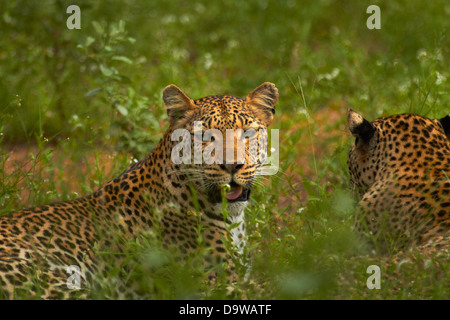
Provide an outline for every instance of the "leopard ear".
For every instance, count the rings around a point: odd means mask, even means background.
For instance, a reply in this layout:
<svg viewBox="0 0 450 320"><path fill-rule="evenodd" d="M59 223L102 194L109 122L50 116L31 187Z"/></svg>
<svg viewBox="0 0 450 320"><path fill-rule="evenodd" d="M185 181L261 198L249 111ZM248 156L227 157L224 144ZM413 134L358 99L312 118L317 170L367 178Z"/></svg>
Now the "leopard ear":
<svg viewBox="0 0 450 320"><path fill-rule="evenodd" d="M439 120L440 124L441 124L448 139L450 140L450 114L440 119Z"/></svg>
<svg viewBox="0 0 450 320"><path fill-rule="evenodd" d="M347 121L347 125L349 130L356 139L355 143L357 147L368 144L374 135L376 130L374 126L370 122L365 119L359 114L350 109L348 115Z"/></svg>
<svg viewBox="0 0 450 320"><path fill-rule="evenodd" d="M171 126L178 126L182 124L184 119L188 119L194 112L197 107L198 107L193 100L188 97L183 91L173 84L166 87L163 92L163 100L166 106L169 120Z"/></svg>
<svg viewBox="0 0 450 320"><path fill-rule="evenodd" d="M275 112L275 106L278 100L278 90L273 83L265 82L252 91L246 98L246 102L250 107L258 118L261 119L266 126L269 126L273 120Z"/></svg>

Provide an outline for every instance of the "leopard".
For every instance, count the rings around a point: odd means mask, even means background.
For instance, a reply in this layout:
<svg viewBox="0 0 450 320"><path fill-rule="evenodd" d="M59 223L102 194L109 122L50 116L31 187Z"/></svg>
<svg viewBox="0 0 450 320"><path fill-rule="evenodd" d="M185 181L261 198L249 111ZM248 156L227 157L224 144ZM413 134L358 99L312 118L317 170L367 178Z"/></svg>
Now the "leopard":
<svg viewBox="0 0 450 320"><path fill-rule="evenodd" d="M379 118L371 122L350 108L347 117L347 127L355 139L349 153L347 161L350 178L350 185L359 198L355 215L354 228L359 235L366 235L376 252L392 257L392 263L399 263L403 254L415 249L424 254L447 254L450 246L450 114L437 120L410 113L398 114Z"/></svg>
<svg viewBox="0 0 450 320"><path fill-rule="evenodd" d="M267 129L273 121L278 97L278 89L273 83L264 82L243 98L227 95L214 95L193 100L175 85L169 85L163 91L162 97L166 110L169 127L159 142L147 157L133 164L117 177L107 182L95 192L75 199L17 211L0 217L0 295L7 299L16 298L16 292L25 290L29 297L48 299L64 299L80 288L69 288L67 280L69 275L67 267L75 267L86 281L86 275L99 275L106 266L100 262L96 248L107 248L120 249L113 234L117 233L126 238L132 238L144 230L157 230L164 247L175 249L183 257L202 246L209 249L204 259L205 270L219 263L232 264L231 254L241 255L246 243L245 209L250 200L253 185L265 163L268 139ZM243 144L219 144L215 138L221 134L229 141L243 141ZM82 282L81 290L86 289L88 293L81 297L89 297L89 283ZM245 133L252 131L252 138L260 142L255 146ZM221 154L232 154L225 161L215 156ZM228 239L236 250L232 251L226 245ZM198 153L206 155L196 162ZM29 284L37 279L40 285ZM256 157L255 148L261 151ZM237 157L242 150L243 157Z"/></svg>

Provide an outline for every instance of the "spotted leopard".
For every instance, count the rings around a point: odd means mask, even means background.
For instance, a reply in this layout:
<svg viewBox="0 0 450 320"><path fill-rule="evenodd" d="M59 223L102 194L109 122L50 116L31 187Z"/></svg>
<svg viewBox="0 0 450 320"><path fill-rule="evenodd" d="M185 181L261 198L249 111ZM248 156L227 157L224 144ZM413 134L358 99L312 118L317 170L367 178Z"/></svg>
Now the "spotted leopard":
<svg viewBox="0 0 450 320"><path fill-rule="evenodd" d="M166 106L170 126L155 149L143 160L134 164L117 177L92 194L73 200L19 211L0 217L0 270L1 294L6 298L14 298L16 290L28 290L29 297L56 298L63 297L67 292L67 266L78 266L84 274L98 274L102 266L98 264L94 247L115 248L113 230L130 238L142 230L158 228L165 246L175 247L184 255L197 248L200 229L203 246L213 249L205 262L207 266L230 259L223 238L229 238L239 252L246 243L244 213L258 169L263 163L260 158L253 159L252 147L241 133L253 129L262 149L267 149L267 128L272 122L278 97L278 91L274 84L266 82L255 89L243 99L232 96L211 96L193 100L173 84L163 90L163 100ZM238 144L223 144L223 154L230 150L233 157L222 162L206 163L207 157L199 162L188 162L195 159L194 146L183 162L176 163L177 154L176 149L183 134L174 139L176 131L186 134L193 146L199 145L202 152L213 142L212 137L198 141L197 132L203 133L210 129L228 138L228 130L239 132L232 139L245 139L244 161L237 161ZM223 201L227 201L227 217L223 215ZM222 185L228 186L228 191L223 191ZM38 279L38 288L32 282ZM238 227L230 229L231 224Z"/></svg>
<svg viewBox="0 0 450 320"><path fill-rule="evenodd" d="M430 119L415 114L402 114L383 117L370 122L351 109L348 114L348 128L356 140L350 151L348 161L351 184L360 195L355 224L356 228L359 232L368 235L380 252L389 253L419 247L448 252L450 242L450 114L438 120Z"/></svg>

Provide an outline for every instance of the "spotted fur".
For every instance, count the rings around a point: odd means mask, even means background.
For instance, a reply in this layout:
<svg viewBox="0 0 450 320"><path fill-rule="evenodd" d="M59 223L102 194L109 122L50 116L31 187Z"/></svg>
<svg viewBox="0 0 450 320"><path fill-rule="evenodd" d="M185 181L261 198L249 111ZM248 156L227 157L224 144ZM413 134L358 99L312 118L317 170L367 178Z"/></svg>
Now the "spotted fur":
<svg viewBox="0 0 450 320"><path fill-rule="evenodd" d="M184 255L197 248L200 229L204 246L212 248L212 253L205 265L211 265L219 261L229 261L223 238L230 237L239 251L245 244L245 229L244 213L257 171L261 163L248 161L251 154L247 143L245 150L246 163L216 164L175 164L172 160L172 151L179 141L172 141L172 134L175 129L185 128L194 142L194 121L202 121L202 130L215 129L226 135L226 129L266 129L272 121L278 96L277 88L272 83L264 83L253 91L244 99L231 96L213 96L193 100L173 84L163 91L163 99L166 104L170 127L150 155L132 166L94 193L75 200L19 211L0 218L0 281L4 298L13 298L16 290L29 290L27 294L51 298L60 297L68 291L66 283L69 275L66 268L72 265L79 266L83 274L98 274L102 267L97 261L93 244L100 248L115 248L115 237L111 236L117 231L127 237L131 237L141 231L157 226L167 247L176 247ZM222 184L229 184L233 190L241 190L240 196L232 201L228 200L228 219L223 217L221 190ZM227 231L232 222L240 225L230 235ZM266 147L267 135L257 132ZM203 140L201 145L204 150L210 142ZM40 285L29 285L37 281Z"/></svg>
<svg viewBox="0 0 450 320"><path fill-rule="evenodd" d="M361 197L356 217L356 229L362 233L370 234L377 248L384 252L395 252L409 248L421 246L448 251L450 242L450 143L448 138L450 130L450 115L438 120L429 119L421 116L410 114L403 114L380 118L371 123L351 109L348 115L348 128L355 138L355 143L352 147L348 159L348 164L352 186L357 190Z"/></svg>

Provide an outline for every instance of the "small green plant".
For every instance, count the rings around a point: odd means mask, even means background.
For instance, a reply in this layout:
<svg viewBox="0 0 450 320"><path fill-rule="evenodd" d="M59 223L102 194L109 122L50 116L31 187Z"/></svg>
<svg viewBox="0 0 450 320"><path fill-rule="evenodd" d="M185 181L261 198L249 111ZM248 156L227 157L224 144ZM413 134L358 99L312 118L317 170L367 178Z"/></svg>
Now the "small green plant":
<svg viewBox="0 0 450 320"><path fill-rule="evenodd" d="M152 113L150 98L137 94L130 77L125 75L122 70L122 65L135 66L139 64L131 57L127 56L126 48L133 45L136 40L128 36L125 27L125 22L122 20L117 23L104 25L96 21L92 22L96 34L86 38L83 44L77 46L93 64L93 69L98 87L91 90L84 95L88 97L101 96L101 101L111 106L113 116L111 124L111 132L113 136L113 141L117 140L116 149L120 151L125 150L138 160L148 154L158 140L151 132L159 128L158 114L162 112L154 105Z"/></svg>

